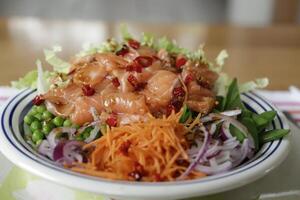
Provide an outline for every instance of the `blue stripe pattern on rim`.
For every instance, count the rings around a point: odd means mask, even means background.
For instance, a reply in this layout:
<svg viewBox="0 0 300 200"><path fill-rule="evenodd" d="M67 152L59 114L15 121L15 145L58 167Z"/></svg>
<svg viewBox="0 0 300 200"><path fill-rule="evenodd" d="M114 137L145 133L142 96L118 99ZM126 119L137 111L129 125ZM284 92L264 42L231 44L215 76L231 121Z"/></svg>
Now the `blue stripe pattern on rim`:
<svg viewBox="0 0 300 200"><path fill-rule="evenodd" d="M13 124L13 119L17 108L24 99L33 94L36 90L25 90L20 93L11 100L4 109L1 118L1 125L5 136L10 143L21 153L28 158L40 164L41 165L46 166L54 170L74 176L78 176L95 180L99 180L107 182L111 182L110 180L102 179L89 176L67 170L63 168L57 166L52 162L46 159L41 159L37 157L33 154L31 149L27 149L29 148L23 145L24 141L19 141L17 135L14 131ZM240 173L250 168L259 164L265 160L273 154L279 146L282 140L282 139L274 142L270 142L263 152L259 152L259 156L247 163L247 164L226 173L205 178L196 180L191 180L173 183L177 185L180 183L184 184L193 183L205 182L231 176L231 175ZM263 110L273 110L273 107L267 102L265 100L254 93L250 93L246 94L242 94L242 98L248 98ZM273 128L284 128L283 125L282 120L278 114L276 118L279 122L279 126L277 127L274 120L272 124ZM6 115L8 115L8 121L9 127L6 126L4 119ZM170 183L155 183L157 184L168 185L173 184L169 182ZM11 112L7 113L7 109L10 107L13 107ZM128 184L128 182L124 181L117 181L120 183ZM269 109L265 108L263 104L265 104ZM150 183L142 183L144 186ZM22 119L20 119L19 123L22 123ZM256 100L258 98L260 102ZM246 105L250 107L252 105ZM15 143L18 142L18 144Z"/></svg>

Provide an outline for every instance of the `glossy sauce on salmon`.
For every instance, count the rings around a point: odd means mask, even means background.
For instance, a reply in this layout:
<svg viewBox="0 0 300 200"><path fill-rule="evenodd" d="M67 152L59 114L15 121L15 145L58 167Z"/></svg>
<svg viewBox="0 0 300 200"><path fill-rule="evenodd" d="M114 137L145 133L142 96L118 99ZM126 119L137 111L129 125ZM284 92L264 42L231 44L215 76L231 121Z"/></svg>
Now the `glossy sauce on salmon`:
<svg viewBox="0 0 300 200"><path fill-rule="evenodd" d="M170 109L177 111L183 104L187 104L192 110L203 113L207 113L211 111L215 104L215 95L212 90L215 82L217 78L217 74L208 69L208 65L204 63L190 61L182 55L171 55L164 50L157 51L145 46L141 46L137 49L126 46L126 52L106 53L98 53L73 60L71 69L66 79L67 85L52 88L43 96L50 111L57 115L68 117L76 124L81 125L94 120L91 112L91 108L95 108L98 113L104 118L112 114L117 115L119 124L123 124L130 123L134 121L142 121L146 119L149 112L155 116L169 115Z"/></svg>

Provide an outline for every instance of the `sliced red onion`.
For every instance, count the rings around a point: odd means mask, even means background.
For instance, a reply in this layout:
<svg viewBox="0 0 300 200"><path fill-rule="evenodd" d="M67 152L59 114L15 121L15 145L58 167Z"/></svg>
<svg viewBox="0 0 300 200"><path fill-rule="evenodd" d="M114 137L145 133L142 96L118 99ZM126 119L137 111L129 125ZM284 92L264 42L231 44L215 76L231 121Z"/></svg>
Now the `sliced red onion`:
<svg viewBox="0 0 300 200"><path fill-rule="evenodd" d="M235 110L230 110L222 112L220 114L228 116L236 116L242 113L242 110L241 109L237 109Z"/></svg>
<svg viewBox="0 0 300 200"><path fill-rule="evenodd" d="M178 179L178 180L182 180L183 179L194 169L198 162L202 159L206 152L210 141L211 136L210 135L206 129L205 127L200 127L200 129L204 134L204 140L202 145L201 148L200 148L195 160L189 165L187 169Z"/></svg>
<svg viewBox="0 0 300 200"><path fill-rule="evenodd" d="M59 140L56 138L57 134L62 133L67 133L68 135L68 139L71 140L74 138L74 133L75 135L76 130L75 128L67 127L57 127L59 128L54 128L49 134L47 137L47 139L51 147L54 148L57 144Z"/></svg>
<svg viewBox="0 0 300 200"><path fill-rule="evenodd" d="M209 130L209 132L212 136L214 134L217 128L217 124L216 123L212 123Z"/></svg>
<svg viewBox="0 0 300 200"><path fill-rule="evenodd" d="M98 125L94 127L94 128L90 133L89 137L84 140L86 143L89 143L96 139L97 135L100 130L100 126Z"/></svg>
<svg viewBox="0 0 300 200"><path fill-rule="evenodd" d="M236 149L234 150L239 152L237 153L238 152L234 152L236 153L233 159L233 167L235 167L239 165L247 158L249 151L249 141L248 139L244 139L243 143L240 149Z"/></svg>
<svg viewBox="0 0 300 200"><path fill-rule="evenodd" d="M87 125L82 127L78 130L78 134L82 133L85 129L92 126L96 126L101 124L101 120L98 120L94 121Z"/></svg>
<svg viewBox="0 0 300 200"><path fill-rule="evenodd" d="M55 147L53 153L53 160L56 161L62 158L63 158L63 149L66 143L65 141L60 141Z"/></svg>
<svg viewBox="0 0 300 200"><path fill-rule="evenodd" d="M231 161L227 161L219 165L213 166L198 165L194 168L198 171L200 171L208 175L210 175L222 173L227 171L231 169L232 167L232 163Z"/></svg>
<svg viewBox="0 0 300 200"><path fill-rule="evenodd" d="M223 123L221 129L222 134L224 134L225 138L228 139L232 138L234 136L231 135L229 127L230 127L230 122L226 121L224 122Z"/></svg>
<svg viewBox="0 0 300 200"><path fill-rule="evenodd" d="M81 153L81 148L84 144L85 143L81 142L73 140L74 141L70 141L66 142L66 143L63 148L63 154L64 158L73 162L81 162L83 161L83 157Z"/></svg>
<svg viewBox="0 0 300 200"><path fill-rule="evenodd" d="M51 159L53 159L53 148L47 140L43 140L39 146L38 148L38 152L43 155L49 157Z"/></svg>

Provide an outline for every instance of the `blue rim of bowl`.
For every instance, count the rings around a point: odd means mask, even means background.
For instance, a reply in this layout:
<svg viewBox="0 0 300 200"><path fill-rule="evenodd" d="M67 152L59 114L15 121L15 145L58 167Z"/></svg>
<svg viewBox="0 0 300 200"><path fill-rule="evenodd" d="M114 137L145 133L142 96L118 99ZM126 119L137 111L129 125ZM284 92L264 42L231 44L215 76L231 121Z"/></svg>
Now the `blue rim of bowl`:
<svg viewBox="0 0 300 200"><path fill-rule="evenodd" d="M126 181L118 181L105 179L82 174L56 166L54 163L47 159L39 159L32 153L32 149L29 149L21 143L12 129L13 123L12 121L14 113L18 105L27 97L35 92L35 90L27 89L21 92L11 99L5 106L1 115L1 124L4 135L11 145L21 153L32 161L36 162L41 165L52 169L61 173L66 173L71 176L74 176L83 178L87 178L91 180L97 180L102 182L124 184L136 184L145 186L154 184L159 185L188 184L201 183L205 182L212 181L230 176L235 175L254 167L267 159L277 150L281 143L282 139L264 144L268 145L263 152L258 151L259 156L258 156L246 163L246 165L243 165L228 172L218 175L210 176L206 178L199 179L193 180L189 180L174 182L153 183L145 182L140 182L138 183ZM251 92L246 94L242 94L242 98L245 97L249 99L265 111L270 110L276 110L273 106L264 99L253 92ZM12 105L14 103L13 107L9 115L9 130L5 130L5 124L4 120L8 107ZM279 123L279 127L276 127L275 120L272 123L272 128L286 128L283 123L283 119L277 114L276 119ZM8 134L8 132L13 133L12 135L15 140L18 141L27 152L22 151L11 139ZM22 96L16 103L15 100L20 96ZM265 104L270 109L268 109L261 104ZM29 102L24 108L25 108L31 104ZM244 102L247 106L251 108L252 107ZM19 119L19 123L23 121Z"/></svg>

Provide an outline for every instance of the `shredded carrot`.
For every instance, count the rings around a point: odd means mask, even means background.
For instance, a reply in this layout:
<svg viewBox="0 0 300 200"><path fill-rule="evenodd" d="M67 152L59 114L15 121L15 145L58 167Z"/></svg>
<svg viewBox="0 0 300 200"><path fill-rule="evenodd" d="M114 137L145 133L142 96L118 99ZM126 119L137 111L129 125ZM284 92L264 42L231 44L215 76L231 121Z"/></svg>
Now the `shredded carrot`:
<svg viewBox="0 0 300 200"><path fill-rule="evenodd" d="M89 154L87 163L82 163L72 167L71 169L78 172L90 175L111 179L124 180L159 181L170 181L174 180L184 172L188 166L176 161L181 160L188 162L188 156L186 152L188 145L185 135L187 130L179 121L182 112L175 113L173 111L170 116L162 118L157 118L150 116L147 122L141 122L108 129L106 134L100 138L84 146L84 149L88 150L91 149L91 154ZM198 172L191 172L188 178L204 177L205 174ZM133 176L133 173L139 173L138 176Z"/></svg>

